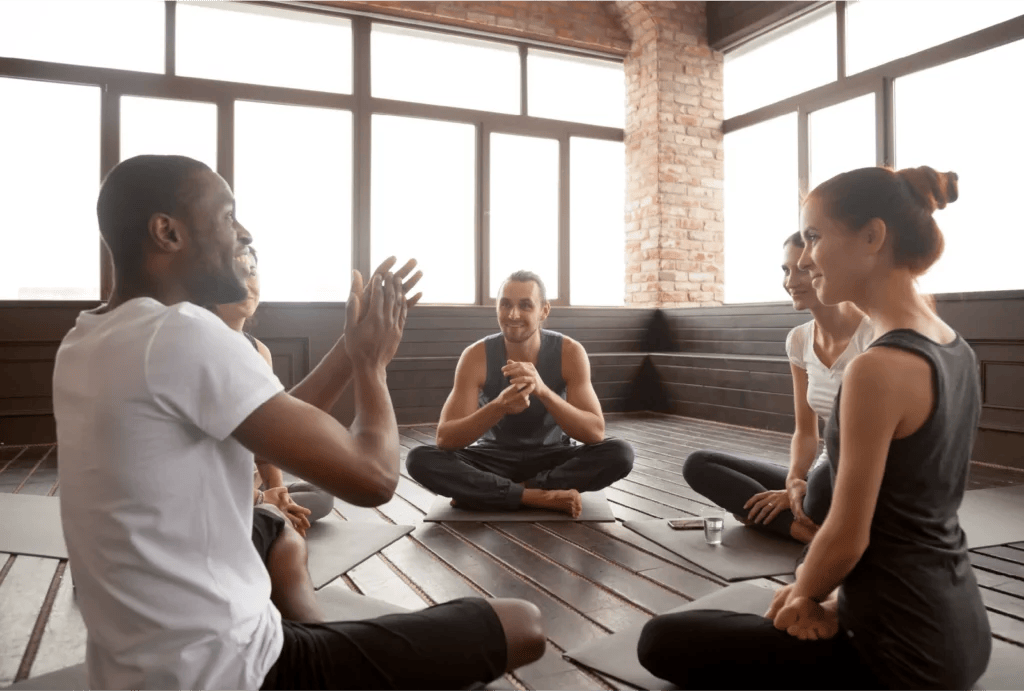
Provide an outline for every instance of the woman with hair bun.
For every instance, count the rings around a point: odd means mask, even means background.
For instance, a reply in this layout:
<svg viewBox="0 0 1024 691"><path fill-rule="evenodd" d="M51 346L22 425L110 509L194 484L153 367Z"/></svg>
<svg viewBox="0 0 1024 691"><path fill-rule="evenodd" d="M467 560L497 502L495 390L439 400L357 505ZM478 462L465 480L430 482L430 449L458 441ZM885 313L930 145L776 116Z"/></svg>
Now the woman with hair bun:
<svg viewBox="0 0 1024 691"><path fill-rule="evenodd" d="M847 367L825 437L835 480L832 505L792 583L778 591L765 617L716 611L700 611L660 616L647 623L638 646L640 661L651 672L685 688L970 688L985 670L991 651L991 631L957 515L967 480L969 460L980 413L980 391L975 354L961 337L940 319L916 289L916 279L942 255L943 237L931 214L957 199L957 175L922 167L894 172L884 168L866 168L843 173L821 184L806 199L803 210L805 249L798 263L809 271L818 298L827 305L850 300L869 316L879 337Z"/></svg>

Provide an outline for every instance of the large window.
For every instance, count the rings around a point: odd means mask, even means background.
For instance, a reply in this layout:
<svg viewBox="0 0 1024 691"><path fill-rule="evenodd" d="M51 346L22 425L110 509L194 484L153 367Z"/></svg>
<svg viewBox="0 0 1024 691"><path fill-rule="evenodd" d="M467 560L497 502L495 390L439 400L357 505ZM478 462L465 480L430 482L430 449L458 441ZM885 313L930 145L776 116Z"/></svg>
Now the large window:
<svg viewBox="0 0 1024 691"><path fill-rule="evenodd" d="M883 164L897 168L925 165L959 174L960 199L934 215L945 236L945 254L920 280L922 290L935 293L1024 289L1018 258L1024 253L1024 224L1014 204L1024 178L1015 162L1024 157L1024 135L1020 126L1019 72L1024 62L1024 0L980 2L938 0L933 2L838 2L815 11L728 54L725 61L725 294L727 302L769 302L781 300L776 270L760 273L760 263L775 267L775 246L800 226L795 201L835 174L857 168ZM767 261L758 255L771 249Z"/></svg>
<svg viewBox="0 0 1024 691"><path fill-rule="evenodd" d="M1024 178L1019 162L1024 160L1024 131L1021 127L1020 91L1006 87L1005 73L1008 65L1024 66L1024 40L1013 44L904 77L896 81L896 165L901 168L928 165L941 171L955 171L959 177L959 198L944 210L935 213L935 218L945 237L944 255L920 281L922 289L932 292L951 292L1017 289L1024 287L1020 263L1024 255L1024 219L1017 207ZM952 132L962 131L968 112L984 113L985 127L973 128L962 136L949 136Z"/></svg>
<svg viewBox="0 0 1024 691"><path fill-rule="evenodd" d="M178 2L176 6L176 73L184 76L350 94L352 82L351 28L348 20L247 5L242 3Z"/></svg>
<svg viewBox="0 0 1024 691"><path fill-rule="evenodd" d="M752 43L725 56L723 73L724 83L724 109L726 117L731 117L836 80L836 63L827 59L809 60L807 56L835 54L836 46L836 21L834 9L829 7L801 19L786 27L770 39Z"/></svg>
<svg viewBox="0 0 1024 691"><path fill-rule="evenodd" d="M490 235L490 297L494 298L501 283L512 272L523 269L537 273L545 283L548 299L559 297L558 260L559 146L557 140L501 134L491 136L490 199L489 219Z"/></svg>
<svg viewBox="0 0 1024 691"><path fill-rule="evenodd" d="M415 257L425 276L416 289L424 292L424 301L438 303L474 303L476 299L475 262L476 207L475 190L476 132L472 125L383 115L373 117L371 235L371 265L375 266L390 254Z"/></svg>
<svg viewBox="0 0 1024 691"><path fill-rule="evenodd" d="M0 127L0 299L97 299L100 292L100 242L95 208L100 176L100 88L0 78L3 127Z"/></svg>
<svg viewBox="0 0 1024 691"><path fill-rule="evenodd" d="M352 123L349 111L239 101L235 106L235 188L238 220L251 232L260 257L262 298L269 301L344 301L350 292L351 256Z"/></svg>
<svg viewBox="0 0 1024 691"><path fill-rule="evenodd" d="M372 93L376 97L507 113L518 113L520 108L520 70L518 50L515 46L438 34L385 25L375 25L372 32Z"/></svg>
<svg viewBox="0 0 1024 691"><path fill-rule="evenodd" d="M791 114L727 135L724 140L725 152L725 215L728 224L725 236L725 301L730 302L753 302L780 299L782 244L796 227L799 210L796 149L797 131L796 116Z"/></svg>
<svg viewBox="0 0 1024 691"><path fill-rule="evenodd" d="M203 161L224 177L236 193L239 220L252 232L260 257L264 301L342 301L347 298L352 268L367 272L388 255L417 258L425 275L421 285L427 303L492 304L497 281L514 269L529 268L542 274L559 304L616 305L623 303L625 223L623 140L625 89L622 60L476 32L432 30L327 7L289 7L284 3L30 0L0 0L0 59L0 85L0 167L3 177L0 243L0 300L63 297L98 298L114 279L97 234L94 209L98 182L119 161L143 153L184 155ZM37 209L53 207L52 189L61 189L59 223Z"/></svg>

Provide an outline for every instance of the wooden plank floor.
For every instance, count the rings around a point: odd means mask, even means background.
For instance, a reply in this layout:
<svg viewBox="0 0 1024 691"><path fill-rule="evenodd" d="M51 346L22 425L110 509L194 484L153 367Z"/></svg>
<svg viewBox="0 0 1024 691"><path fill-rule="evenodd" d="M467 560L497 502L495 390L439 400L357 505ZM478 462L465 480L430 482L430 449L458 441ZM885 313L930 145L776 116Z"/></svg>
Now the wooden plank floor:
<svg viewBox="0 0 1024 691"><path fill-rule="evenodd" d="M422 518L435 496L404 474L394 499L376 510L338 504L343 519L416 525L415 531L326 587L347 588L412 609L466 595L521 597L534 602L544 614L550 642L545 657L495 685L499 688L574 689L617 689L624 685L563 660L562 651L646 620L653 615L722 588L724 582L617 524L583 524L567 522L423 524ZM636 464L630 476L606 490L617 519L695 515L707 501L684 484L679 467L689 452L705 447L754 455L786 465L788 457L788 435L665 415L609 415L608 434L628 440L636 450ZM84 660L85 631L75 602L64 560L0 555L0 686ZM1024 543L971 551L971 558L989 612L995 646L1019 649L1024 660ZM58 452L54 445L0 447L0 493L58 494L56 467ZM970 489L1024 483L1024 472L973 463ZM402 457L413 446L433 442L434 426L402 427ZM789 579L759 579L757 583L773 589Z"/></svg>

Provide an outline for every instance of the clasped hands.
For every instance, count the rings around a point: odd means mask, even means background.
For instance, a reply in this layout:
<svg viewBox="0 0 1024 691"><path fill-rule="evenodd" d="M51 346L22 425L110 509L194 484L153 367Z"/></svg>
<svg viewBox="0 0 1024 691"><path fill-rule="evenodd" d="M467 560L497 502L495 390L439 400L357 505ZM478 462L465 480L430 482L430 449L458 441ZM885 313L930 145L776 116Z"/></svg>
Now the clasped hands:
<svg viewBox="0 0 1024 691"><path fill-rule="evenodd" d="M289 521L298 533L304 537L306 532L310 525L308 515L312 512L307 508L303 507L294 502L289 493L287 487L281 486L267 489L263 492L264 503L272 505L279 509Z"/></svg>
<svg viewBox="0 0 1024 691"><path fill-rule="evenodd" d="M794 591L795 585L790 584L777 591L765 617L772 620L776 629L782 630L802 640L822 640L834 637L838 631L837 601L834 593L820 604L807 597L796 595Z"/></svg>
<svg viewBox="0 0 1024 691"><path fill-rule="evenodd" d="M502 374L510 380L510 385L500 393L498 400L507 414L516 414L522 412L528 408L530 403L529 396L533 394L543 398L549 390L532 363L508 360L506 365L502 367Z"/></svg>

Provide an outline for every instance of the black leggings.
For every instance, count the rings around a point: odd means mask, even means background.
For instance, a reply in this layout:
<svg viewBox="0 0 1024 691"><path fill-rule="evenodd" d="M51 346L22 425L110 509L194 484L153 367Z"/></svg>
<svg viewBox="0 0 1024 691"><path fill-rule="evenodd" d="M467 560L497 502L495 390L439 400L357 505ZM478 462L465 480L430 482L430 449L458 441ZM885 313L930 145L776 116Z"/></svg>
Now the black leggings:
<svg viewBox="0 0 1024 691"><path fill-rule="evenodd" d="M762 460L722 452L701 450L689 455L682 467L683 476L690 487L731 513L745 517L750 511L743 506L753 495L769 490L784 490L788 468ZM828 464L824 463L810 471L807 481L807 490L803 504L804 513L816 524L821 525L827 514L832 500L832 480ZM772 522L766 525L762 523L754 524L756 528L790 538L790 528L794 518L791 511L787 510L778 514Z"/></svg>
<svg viewBox="0 0 1024 691"><path fill-rule="evenodd" d="M803 641L775 628L771 621L761 616L716 610L696 610L658 616L645 625L638 644L638 656L642 665L655 676L671 682L679 688L716 689L872 689L885 688L863 661L844 630L828 640Z"/></svg>

